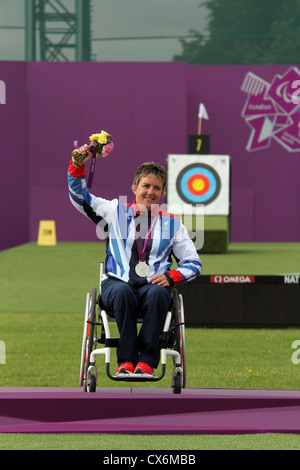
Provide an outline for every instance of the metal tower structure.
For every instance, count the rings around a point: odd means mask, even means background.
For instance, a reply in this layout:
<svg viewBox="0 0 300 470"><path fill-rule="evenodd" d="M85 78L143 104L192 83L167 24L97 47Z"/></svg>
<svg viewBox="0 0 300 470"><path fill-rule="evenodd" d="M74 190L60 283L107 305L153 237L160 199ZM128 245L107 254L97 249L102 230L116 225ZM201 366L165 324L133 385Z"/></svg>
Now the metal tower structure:
<svg viewBox="0 0 300 470"><path fill-rule="evenodd" d="M91 9L90 0L25 0L26 30L26 61L33 61L39 60L44 61L91 61L91 31L90 27Z"/></svg>

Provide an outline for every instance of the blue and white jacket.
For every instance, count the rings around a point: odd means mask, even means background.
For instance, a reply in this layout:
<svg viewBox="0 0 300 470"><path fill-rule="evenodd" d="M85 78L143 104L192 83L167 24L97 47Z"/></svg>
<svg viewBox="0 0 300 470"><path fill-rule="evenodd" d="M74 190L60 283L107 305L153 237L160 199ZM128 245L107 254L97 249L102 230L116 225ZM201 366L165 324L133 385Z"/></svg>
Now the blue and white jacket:
<svg viewBox="0 0 300 470"><path fill-rule="evenodd" d="M95 222L102 230L106 244L106 270L107 276L114 277L136 286L148 282L154 274L168 273L171 277L174 285L184 283L197 277L202 272L202 264L195 247L185 227L180 219L169 213L159 210L154 229L146 249L146 261L150 268L150 272L147 278L140 278L135 272L135 267L139 260L136 238L136 223L143 224L142 214L137 213L135 203L129 204L117 199L107 200L90 194L86 186L84 168L74 168L70 162L68 174L68 182L70 199L75 208ZM178 265L177 269L172 269L172 254L175 258Z"/></svg>

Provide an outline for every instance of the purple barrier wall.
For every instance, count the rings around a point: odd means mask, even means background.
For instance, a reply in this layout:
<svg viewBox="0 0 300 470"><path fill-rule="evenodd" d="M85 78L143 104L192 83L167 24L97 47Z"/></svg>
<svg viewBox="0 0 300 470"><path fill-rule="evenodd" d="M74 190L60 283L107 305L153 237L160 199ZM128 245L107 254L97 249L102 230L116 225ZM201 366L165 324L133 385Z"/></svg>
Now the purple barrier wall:
<svg viewBox="0 0 300 470"><path fill-rule="evenodd" d="M6 85L1 90L6 93L0 97L0 141L1 169L2 167L0 198L0 249L8 248L20 244L27 242L29 239L29 212L28 161L28 128L27 113L28 109L27 94L27 78L26 74L27 68L25 63L4 62L0 62L0 80Z"/></svg>
<svg viewBox="0 0 300 470"><path fill-rule="evenodd" d="M0 249L37 239L39 219L55 219L58 241L97 241L96 228L72 207L69 201L66 180L67 167L74 140L85 143L91 133L104 129L112 133L116 148L109 158L97 160L92 192L107 198L122 196L132 199L131 185L135 169L142 162L152 159L165 165L168 154L188 153L188 136L197 132L199 102L204 103L210 119L203 122L202 132L210 135L211 154L230 154L232 165L232 242L298 242L300 238L300 210L299 203L300 157L298 145L298 126L300 115L296 107L289 109L291 90L287 88L293 78L299 76L291 66L189 66L183 63L28 63L0 62L0 79L6 82L7 96L6 105L0 105L1 160L5 163L4 189L1 193L1 228ZM245 80L250 71L253 75L252 82Z"/></svg>

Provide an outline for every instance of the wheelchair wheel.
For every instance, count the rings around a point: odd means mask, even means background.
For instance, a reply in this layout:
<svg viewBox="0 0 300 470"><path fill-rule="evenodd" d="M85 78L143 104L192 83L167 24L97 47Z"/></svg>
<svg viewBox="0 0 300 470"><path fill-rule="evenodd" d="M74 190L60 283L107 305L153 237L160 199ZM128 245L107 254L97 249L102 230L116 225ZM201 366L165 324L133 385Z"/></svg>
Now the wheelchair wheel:
<svg viewBox="0 0 300 470"><path fill-rule="evenodd" d="M175 325L177 325L175 337L175 344L174 349L180 353L181 360L182 376L182 388L186 388L186 358L185 325L184 313L183 300L182 295L178 293L175 288L173 297L174 299L174 321Z"/></svg>
<svg viewBox="0 0 300 470"><path fill-rule="evenodd" d="M174 377L173 390L174 394L180 394L181 392L182 387L181 382L181 377L179 375L175 375Z"/></svg>
<svg viewBox="0 0 300 470"><path fill-rule="evenodd" d="M90 355L93 349L94 339L96 335L95 322L96 313L95 312L96 308L97 290L96 288L93 288L91 294L87 294L84 324L82 344L81 358L80 373L80 386L84 385L84 391L87 391L86 376L88 368L90 364Z"/></svg>

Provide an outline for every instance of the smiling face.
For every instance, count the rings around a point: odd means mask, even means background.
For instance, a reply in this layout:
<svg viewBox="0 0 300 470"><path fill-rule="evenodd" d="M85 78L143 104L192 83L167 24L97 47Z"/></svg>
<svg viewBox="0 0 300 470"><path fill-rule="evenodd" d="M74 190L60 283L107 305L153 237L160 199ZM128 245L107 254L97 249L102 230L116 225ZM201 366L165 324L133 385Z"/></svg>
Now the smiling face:
<svg viewBox="0 0 300 470"><path fill-rule="evenodd" d="M138 206L138 210L142 211L146 209L150 211L152 205L158 205L159 201L163 194L164 189L163 182L160 178L153 174L150 174L141 178L137 186L133 186L133 191L136 197L136 203Z"/></svg>

